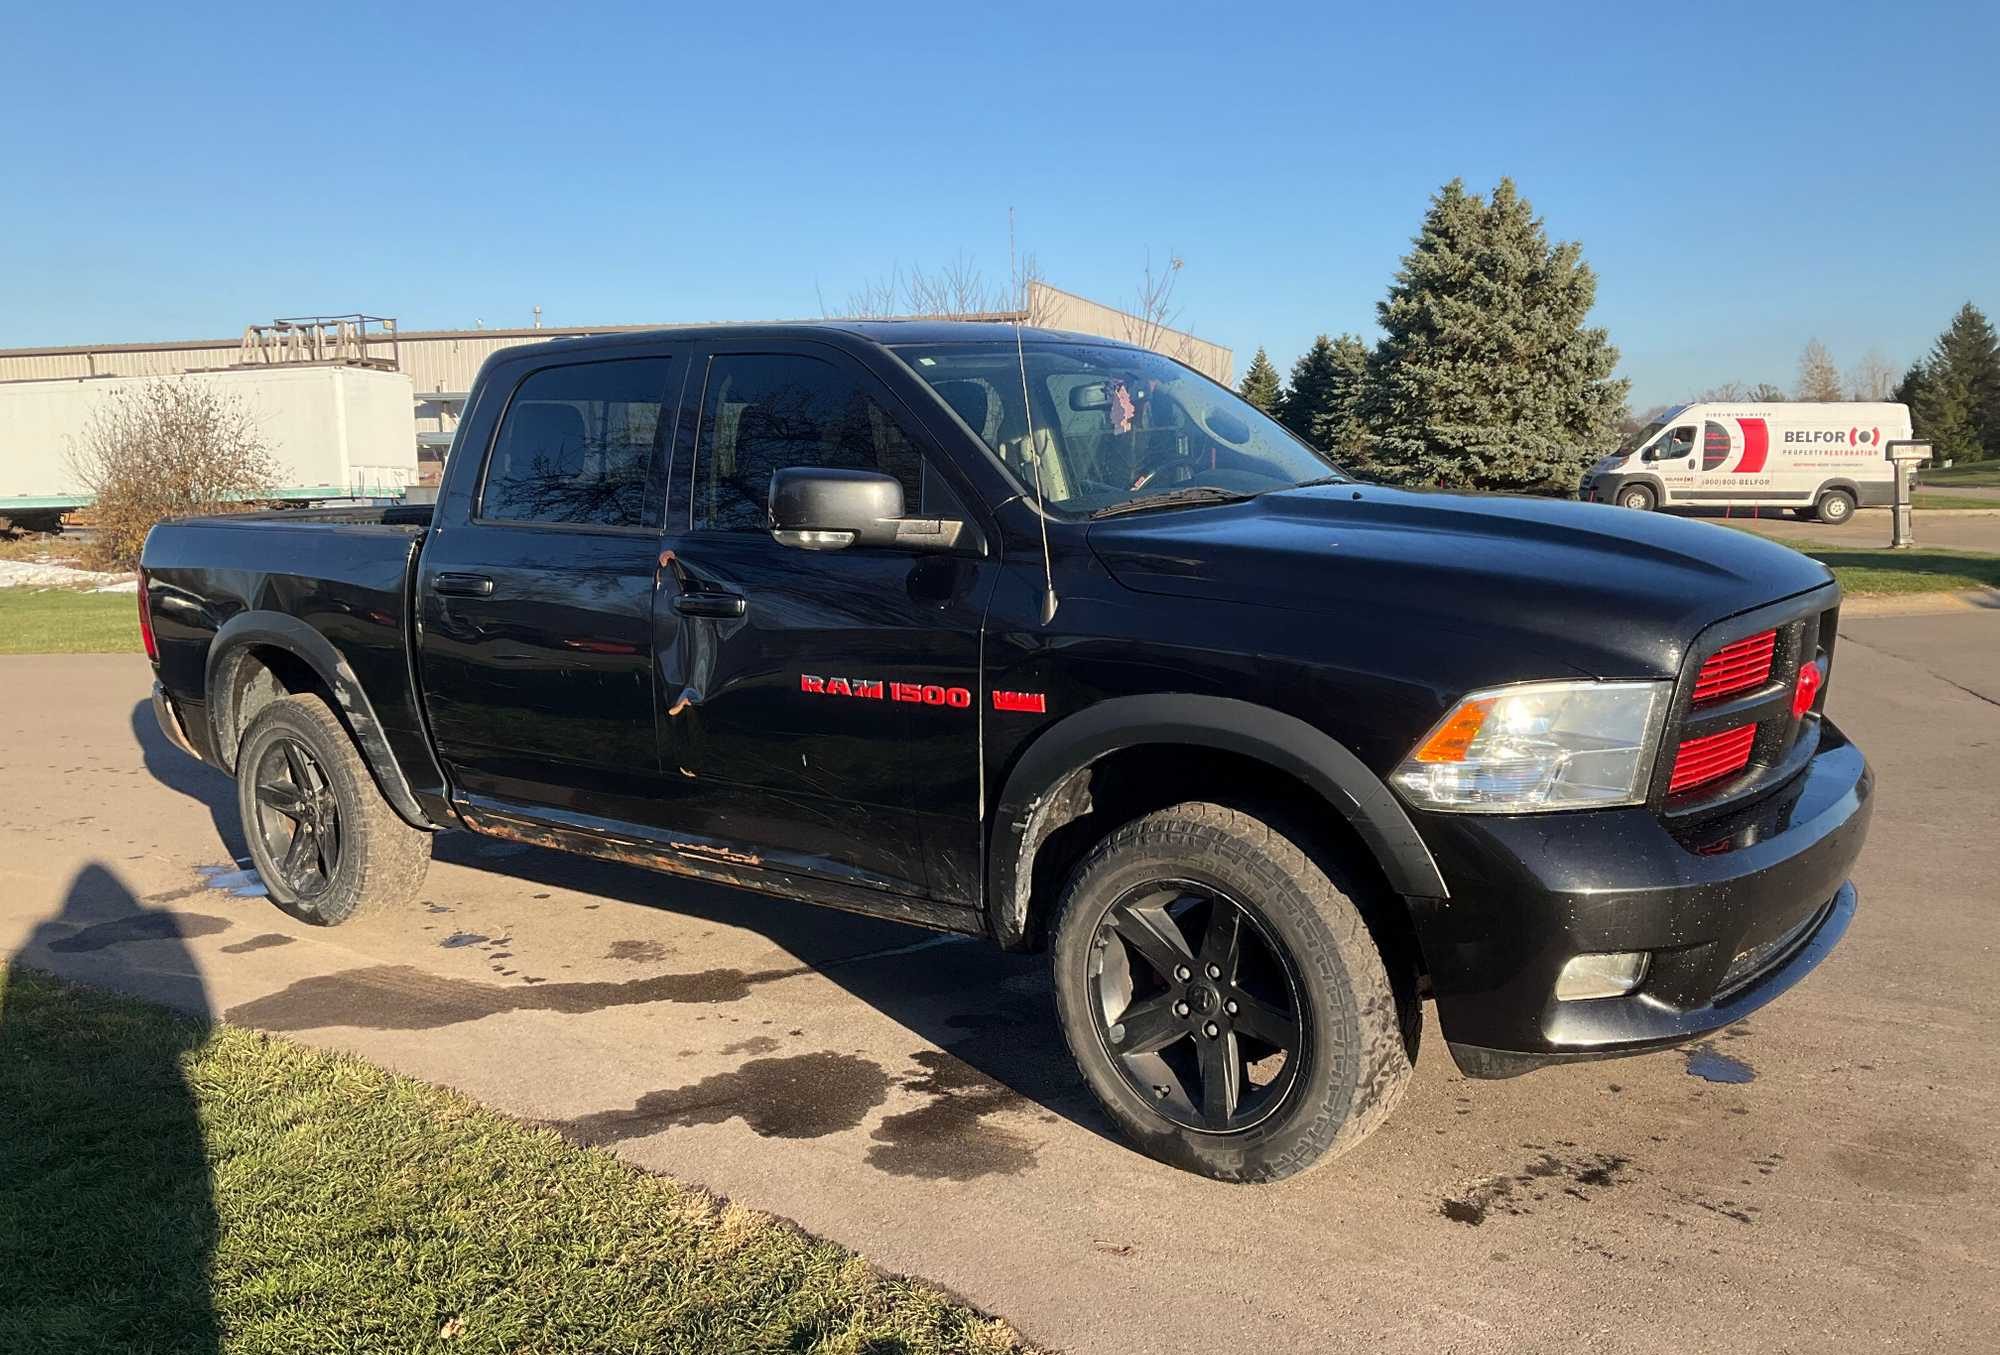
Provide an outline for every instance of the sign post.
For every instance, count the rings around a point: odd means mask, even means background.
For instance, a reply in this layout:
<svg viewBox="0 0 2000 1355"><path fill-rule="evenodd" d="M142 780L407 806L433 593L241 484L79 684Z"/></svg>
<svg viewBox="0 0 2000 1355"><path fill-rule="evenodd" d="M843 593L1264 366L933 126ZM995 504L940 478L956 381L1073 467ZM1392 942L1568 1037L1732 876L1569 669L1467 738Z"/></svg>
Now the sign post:
<svg viewBox="0 0 2000 1355"><path fill-rule="evenodd" d="M1932 446L1927 440L1891 440L1886 443L1885 456L1894 466L1894 479L1892 517L1892 548L1909 548L1914 544L1911 532L1911 476L1915 467L1929 462L1932 457Z"/></svg>

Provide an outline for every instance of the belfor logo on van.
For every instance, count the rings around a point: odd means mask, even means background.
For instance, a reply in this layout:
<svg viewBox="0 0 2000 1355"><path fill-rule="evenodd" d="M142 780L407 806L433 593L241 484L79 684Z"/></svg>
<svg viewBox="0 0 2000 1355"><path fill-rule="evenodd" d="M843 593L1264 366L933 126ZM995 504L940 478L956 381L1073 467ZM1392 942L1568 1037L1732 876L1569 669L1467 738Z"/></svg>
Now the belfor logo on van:
<svg viewBox="0 0 2000 1355"><path fill-rule="evenodd" d="M1787 444L1828 444L1838 446L1860 446L1881 445L1881 430L1877 428L1864 430L1854 427L1844 433L1837 429L1793 429L1784 431L1783 441Z"/></svg>

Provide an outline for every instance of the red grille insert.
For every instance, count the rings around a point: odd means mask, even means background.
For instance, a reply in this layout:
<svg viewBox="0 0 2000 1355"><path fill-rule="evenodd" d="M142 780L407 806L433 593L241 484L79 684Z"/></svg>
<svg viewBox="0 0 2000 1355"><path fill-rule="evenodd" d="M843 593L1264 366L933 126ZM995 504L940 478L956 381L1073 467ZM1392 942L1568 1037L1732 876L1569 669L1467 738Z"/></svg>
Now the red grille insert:
<svg viewBox="0 0 2000 1355"><path fill-rule="evenodd" d="M1669 785L1669 793L1677 793L1731 774L1747 766L1758 729L1753 724L1682 742L1679 747Z"/></svg>
<svg viewBox="0 0 2000 1355"><path fill-rule="evenodd" d="M1770 630L1725 646L1704 662L1698 674L1693 693L1694 702L1701 703L1760 686L1769 681L1775 653L1776 631Z"/></svg>

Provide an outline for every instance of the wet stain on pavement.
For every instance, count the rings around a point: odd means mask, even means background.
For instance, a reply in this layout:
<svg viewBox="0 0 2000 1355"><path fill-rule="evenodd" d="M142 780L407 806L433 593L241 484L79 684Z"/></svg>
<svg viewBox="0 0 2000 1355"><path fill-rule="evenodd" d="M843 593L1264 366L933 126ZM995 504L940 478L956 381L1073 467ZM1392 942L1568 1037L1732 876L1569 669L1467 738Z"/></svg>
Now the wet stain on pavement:
<svg viewBox="0 0 2000 1355"><path fill-rule="evenodd" d="M759 1055L771 1053L781 1047L779 1041L773 1037L758 1035L723 1047L721 1051L722 1055L740 1054Z"/></svg>
<svg viewBox="0 0 2000 1355"><path fill-rule="evenodd" d="M1901 1195L1936 1197L1961 1193L1970 1188L1970 1178L1981 1162L1978 1155L1967 1145L1919 1125L1873 1131L1857 1142L1839 1147L1833 1155L1833 1165L1846 1177L1862 1186Z"/></svg>
<svg viewBox="0 0 2000 1355"><path fill-rule="evenodd" d="M560 1132L586 1145L605 1145L649 1136L671 1128L741 1119L758 1136L788 1139L816 1138L854 1128L888 1096L889 1077L877 1063L851 1054L816 1052L785 1058L751 1060L732 1072L713 1075L688 1086L647 1093L629 1108L602 1111L552 1125Z"/></svg>
<svg viewBox="0 0 2000 1355"><path fill-rule="evenodd" d="M656 940L625 939L613 941L604 958L615 961L639 963L660 961L668 958L669 950L664 944Z"/></svg>
<svg viewBox="0 0 2000 1355"><path fill-rule="evenodd" d="M50 951L65 953L94 952L113 946L137 941L186 939L217 934L233 926L229 919L207 915L164 911L143 913L87 926L72 934L49 944Z"/></svg>
<svg viewBox="0 0 2000 1355"><path fill-rule="evenodd" d="M513 1011L548 1011L573 1015L614 1007L655 1003L721 1003L742 1000L755 986L809 972L805 966L751 971L730 968L654 976L626 981L539 983L532 986L490 984L439 975L409 966L379 965L304 978L279 991L229 1009L228 1021L282 1033L340 1026L380 1030L436 1029Z"/></svg>
<svg viewBox="0 0 2000 1355"><path fill-rule="evenodd" d="M224 953L235 954L247 953L291 944L295 938L283 934L267 933L255 936L242 941L220 947Z"/></svg>
<svg viewBox="0 0 2000 1355"><path fill-rule="evenodd" d="M1539 1153L1513 1174L1484 1178L1440 1203L1438 1214L1451 1221L1477 1228L1493 1215L1526 1216L1535 1213L1534 1204L1566 1197L1587 1203L1596 1197L1590 1191L1601 1191L1626 1184L1630 1159L1621 1155L1601 1153L1561 1157L1536 1145L1525 1145Z"/></svg>
<svg viewBox="0 0 2000 1355"><path fill-rule="evenodd" d="M1033 1166L1038 1152L1032 1141L1017 1132L985 1122L989 1116L1021 1106L1027 1098L994 1081L947 1051L919 1051L913 1058L925 1071L900 1083L902 1088L932 1098L916 1109L885 1117L872 1136L877 1145L868 1151L868 1163L889 1174L930 1179L967 1180L991 1174L1013 1175Z"/></svg>
<svg viewBox="0 0 2000 1355"><path fill-rule="evenodd" d="M1746 1084L1754 1080L1756 1075L1754 1069L1744 1060L1720 1052L1705 1041L1682 1050L1686 1063L1686 1070L1690 1075L1712 1083L1729 1084Z"/></svg>

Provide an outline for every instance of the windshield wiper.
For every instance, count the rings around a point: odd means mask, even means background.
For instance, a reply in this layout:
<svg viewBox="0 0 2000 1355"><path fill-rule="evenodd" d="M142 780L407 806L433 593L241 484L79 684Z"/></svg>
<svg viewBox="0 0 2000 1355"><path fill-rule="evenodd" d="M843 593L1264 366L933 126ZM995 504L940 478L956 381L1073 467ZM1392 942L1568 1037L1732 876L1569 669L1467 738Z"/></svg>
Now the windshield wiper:
<svg viewBox="0 0 2000 1355"><path fill-rule="evenodd" d="M1093 520L1131 512L1198 503L1216 503L1241 501L1258 497L1255 493L1229 490L1213 486L1187 486L1181 488L1163 491L1099 508L1089 515Z"/></svg>
<svg viewBox="0 0 2000 1355"><path fill-rule="evenodd" d="M1326 486L1330 485L1354 483L1351 477L1338 473L1326 475L1296 483L1295 488L1302 488Z"/></svg>

